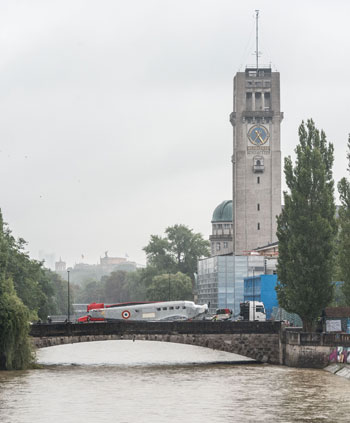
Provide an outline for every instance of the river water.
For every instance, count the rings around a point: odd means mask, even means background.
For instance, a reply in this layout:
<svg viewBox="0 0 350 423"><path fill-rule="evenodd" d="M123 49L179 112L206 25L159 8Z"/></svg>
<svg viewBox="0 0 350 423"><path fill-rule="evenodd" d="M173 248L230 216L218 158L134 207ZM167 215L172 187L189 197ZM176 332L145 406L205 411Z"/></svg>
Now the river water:
<svg viewBox="0 0 350 423"><path fill-rule="evenodd" d="M235 360L242 360L241 356L193 346L145 341L130 341L124 340L65 345L38 350L38 361L44 365L42 369L19 372L0 372L0 423L76 423L109 422L114 423L185 422L195 423L250 422L350 422L350 381L322 370L293 369L281 366L260 365L249 362L234 364Z"/></svg>

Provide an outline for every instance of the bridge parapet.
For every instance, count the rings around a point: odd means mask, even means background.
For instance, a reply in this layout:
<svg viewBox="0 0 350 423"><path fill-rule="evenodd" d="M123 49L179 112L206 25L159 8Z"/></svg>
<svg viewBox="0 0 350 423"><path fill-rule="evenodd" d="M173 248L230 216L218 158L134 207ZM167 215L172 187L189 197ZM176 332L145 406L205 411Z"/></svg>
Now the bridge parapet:
<svg viewBox="0 0 350 423"><path fill-rule="evenodd" d="M107 322L93 322L80 324L70 323L31 324L30 336L35 337L66 336L108 335L117 334L117 335L126 334L230 334L280 334L281 322L242 322L220 321L216 322L208 321L178 321L158 322L136 321L118 321L113 323Z"/></svg>

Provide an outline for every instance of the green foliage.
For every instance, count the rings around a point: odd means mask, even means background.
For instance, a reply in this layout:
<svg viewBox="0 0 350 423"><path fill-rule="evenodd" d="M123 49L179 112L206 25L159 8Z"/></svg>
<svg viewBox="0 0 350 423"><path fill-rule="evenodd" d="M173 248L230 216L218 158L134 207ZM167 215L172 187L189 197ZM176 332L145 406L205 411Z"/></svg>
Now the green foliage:
<svg viewBox="0 0 350 423"><path fill-rule="evenodd" d="M20 369L28 367L33 362L28 338L29 322L40 318L45 321L49 314L61 313L66 311L67 297L67 283L54 273L44 268L42 263L31 259L24 249L26 244L20 237L17 241L12 235L10 230L4 222L0 210L0 369Z"/></svg>
<svg viewBox="0 0 350 423"><path fill-rule="evenodd" d="M33 359L28 335L29 331L29 311L16 294L13 283L11 279L1 279L0 282L0 364L0 370L12 370L28 368L31 364Z"/></svg>
<svg viewBox="0 0 350 423"><path fill-rule="evenodd" d="M181 272L187 275L193 280L197 267L197 262L199 258L210 256L209 242L203 239L202 235L198 233L194 233L193 230L184 225L174 225L165 230L166 236L163 238L152 234L149 244L144 249L147 255L148 265L156 269L158 273L174 273Z"/></svg>
<svg viewBox="0 0 350 423"><path fill-rule="evenodd" d="M338 248L337 262L339 270L339 275L344 284L342 289L345 303L350 307L350 182L344 177L338 182L338 189L340 196L341 206L339 210L339 225ZM347 169L350 173L350 136L349 134L348 145L348 153L347 151L348 167Z"/></svg>
<svg viewBox="0 0 350 423"><path fill-rule="evenodd" d="M129 292L129 277L134 272L129 272L118 270L107 276L103 276L100 281L86 281L82 286L76 285L72 285L75 295L76 301L80 303L103 302L107 304L130 301L134 301Z"/></svg>
<svg viewBox="0 0 350 423"><path fill-rule="evenodd" d="M294 167L290 157L286 158L284 170L289 191L284 193L284 208L278 219L278 227L277 234L279 242L279 255L277 268L279 283L276 289L280 305L288 311L296 313L302 318L304 329L310 331L323 310L332 300L333 294L333 287L332 282L334 241L337 230L335 217L334 188L332 169L334 157L332 144L327 142L325 133L316 129L312 120L308 120L307 124L302 123L299 129L299 143L295 150L296 160Z"/></svg>
<svg viewBox="0 0 350 423"><path fill-rule="evenodd" d="M12 235L10 230L4 222L0 210L0 235L1 239L0 268L0 274L5 279L11 278L17 295L29 309L31 319L36 319L39 317L44 320L48 314L52 314L56 306L55 301L55 288L53 285L54 274L43 268L43 264L38 261L30 259L28 253L24 250L26 243L21 237L17 241Z"/></svg>
<svg viewBox="0 0 350 423"><path fill-rule="evenodd" d="M192 282L190 278L186 275L180 272L175 273L177 274L162 274L154 277L152 284L148 287L147 292L147 297L149 301L159 301L182 300L193 300L192 291Z"/></svg>
<svg viewBox="0 0 350 423"><path fill-rule="evenodd" d="M5 370L28 368L32 360L30 345L28 340L29 322L29 310L17 296L12 279L8 275L7 270L7 266L10 259L9 236L9 232L4 227L2 216L0 210L0 369Z"/></svg>
<svg viewBox="0 0 350 423"><path fill-rule="evenodd" d="M68 290L67 281L63 280L62 277L48 269L43 269L43 277L45 277L48 288L45 292L50 293L50 297L48 297L48 306L45 312L41 309L39 313L44 317L48 315L57 314L67 314L68 294ZM72 297L70 301L72 303Z"/></svg>
<svg viewBox="0 0 350 423"><path fill-rule="evenodd" d="M101 282L91 281L87 281L81 286L72 284L71 287L74 294L75 301L78 303L105 302L103 285Z"/></svg>
<svg viewBox="0 0 350 423"><path fill-rule="evenodd" d="M129 300L130 298L129 292L127 284L127 272L121 270L112 272L109 276L104 278L104 297L106 302L112 303L125 302Z"/></svg>
<svg viewBox="0 0 350 423"><path fill-rule="evenodd" d="M147 297L146 295L147 287L152 281L152 275L156 275L156 272L152 272L152 268L147 268L145 269L138 269L134 272L128 272L127 277L127 286L129 294L129 299L132 301L145 301Z"/></svg>

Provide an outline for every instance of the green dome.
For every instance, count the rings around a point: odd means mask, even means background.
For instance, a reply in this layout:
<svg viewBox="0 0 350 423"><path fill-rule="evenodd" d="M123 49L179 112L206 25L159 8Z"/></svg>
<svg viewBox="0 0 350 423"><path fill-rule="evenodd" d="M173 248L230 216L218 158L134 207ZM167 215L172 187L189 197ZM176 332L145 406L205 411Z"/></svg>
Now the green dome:
<svg viewBox="0 0 350 423"><path fill-rule="evenodd" d="M211 223L220 222L232 222L232 200L228 200L224 201L216 207L213 214Z"/></svg>

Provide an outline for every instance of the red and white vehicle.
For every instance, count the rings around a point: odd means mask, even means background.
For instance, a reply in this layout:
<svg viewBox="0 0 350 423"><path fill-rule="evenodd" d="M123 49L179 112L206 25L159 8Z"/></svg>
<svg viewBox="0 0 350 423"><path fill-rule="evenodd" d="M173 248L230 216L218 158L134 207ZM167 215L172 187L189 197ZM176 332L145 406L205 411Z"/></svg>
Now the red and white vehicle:
<svg viewBox="0 0 350 423"><path fill-rule="evenodd" d="M167 301L165 302L132 302L107 305L103 303L92 303L87 306L87 315L80 318L77 321L81 323L92 321L107 321L130 320L146 320L150 321L171 320L186 320L193 319L207 312L208 308L207 304L201 305L197 305L193 302L189 301Z"/></svg>
<svg viewBox="0 0 350 423"><path fill-rule="evenodd" d="M213 321L227 320L231 318L232 316L232 310L227 308L223 308L225 309L218 309L217 308L216 313L212 318Z"/></svg>

